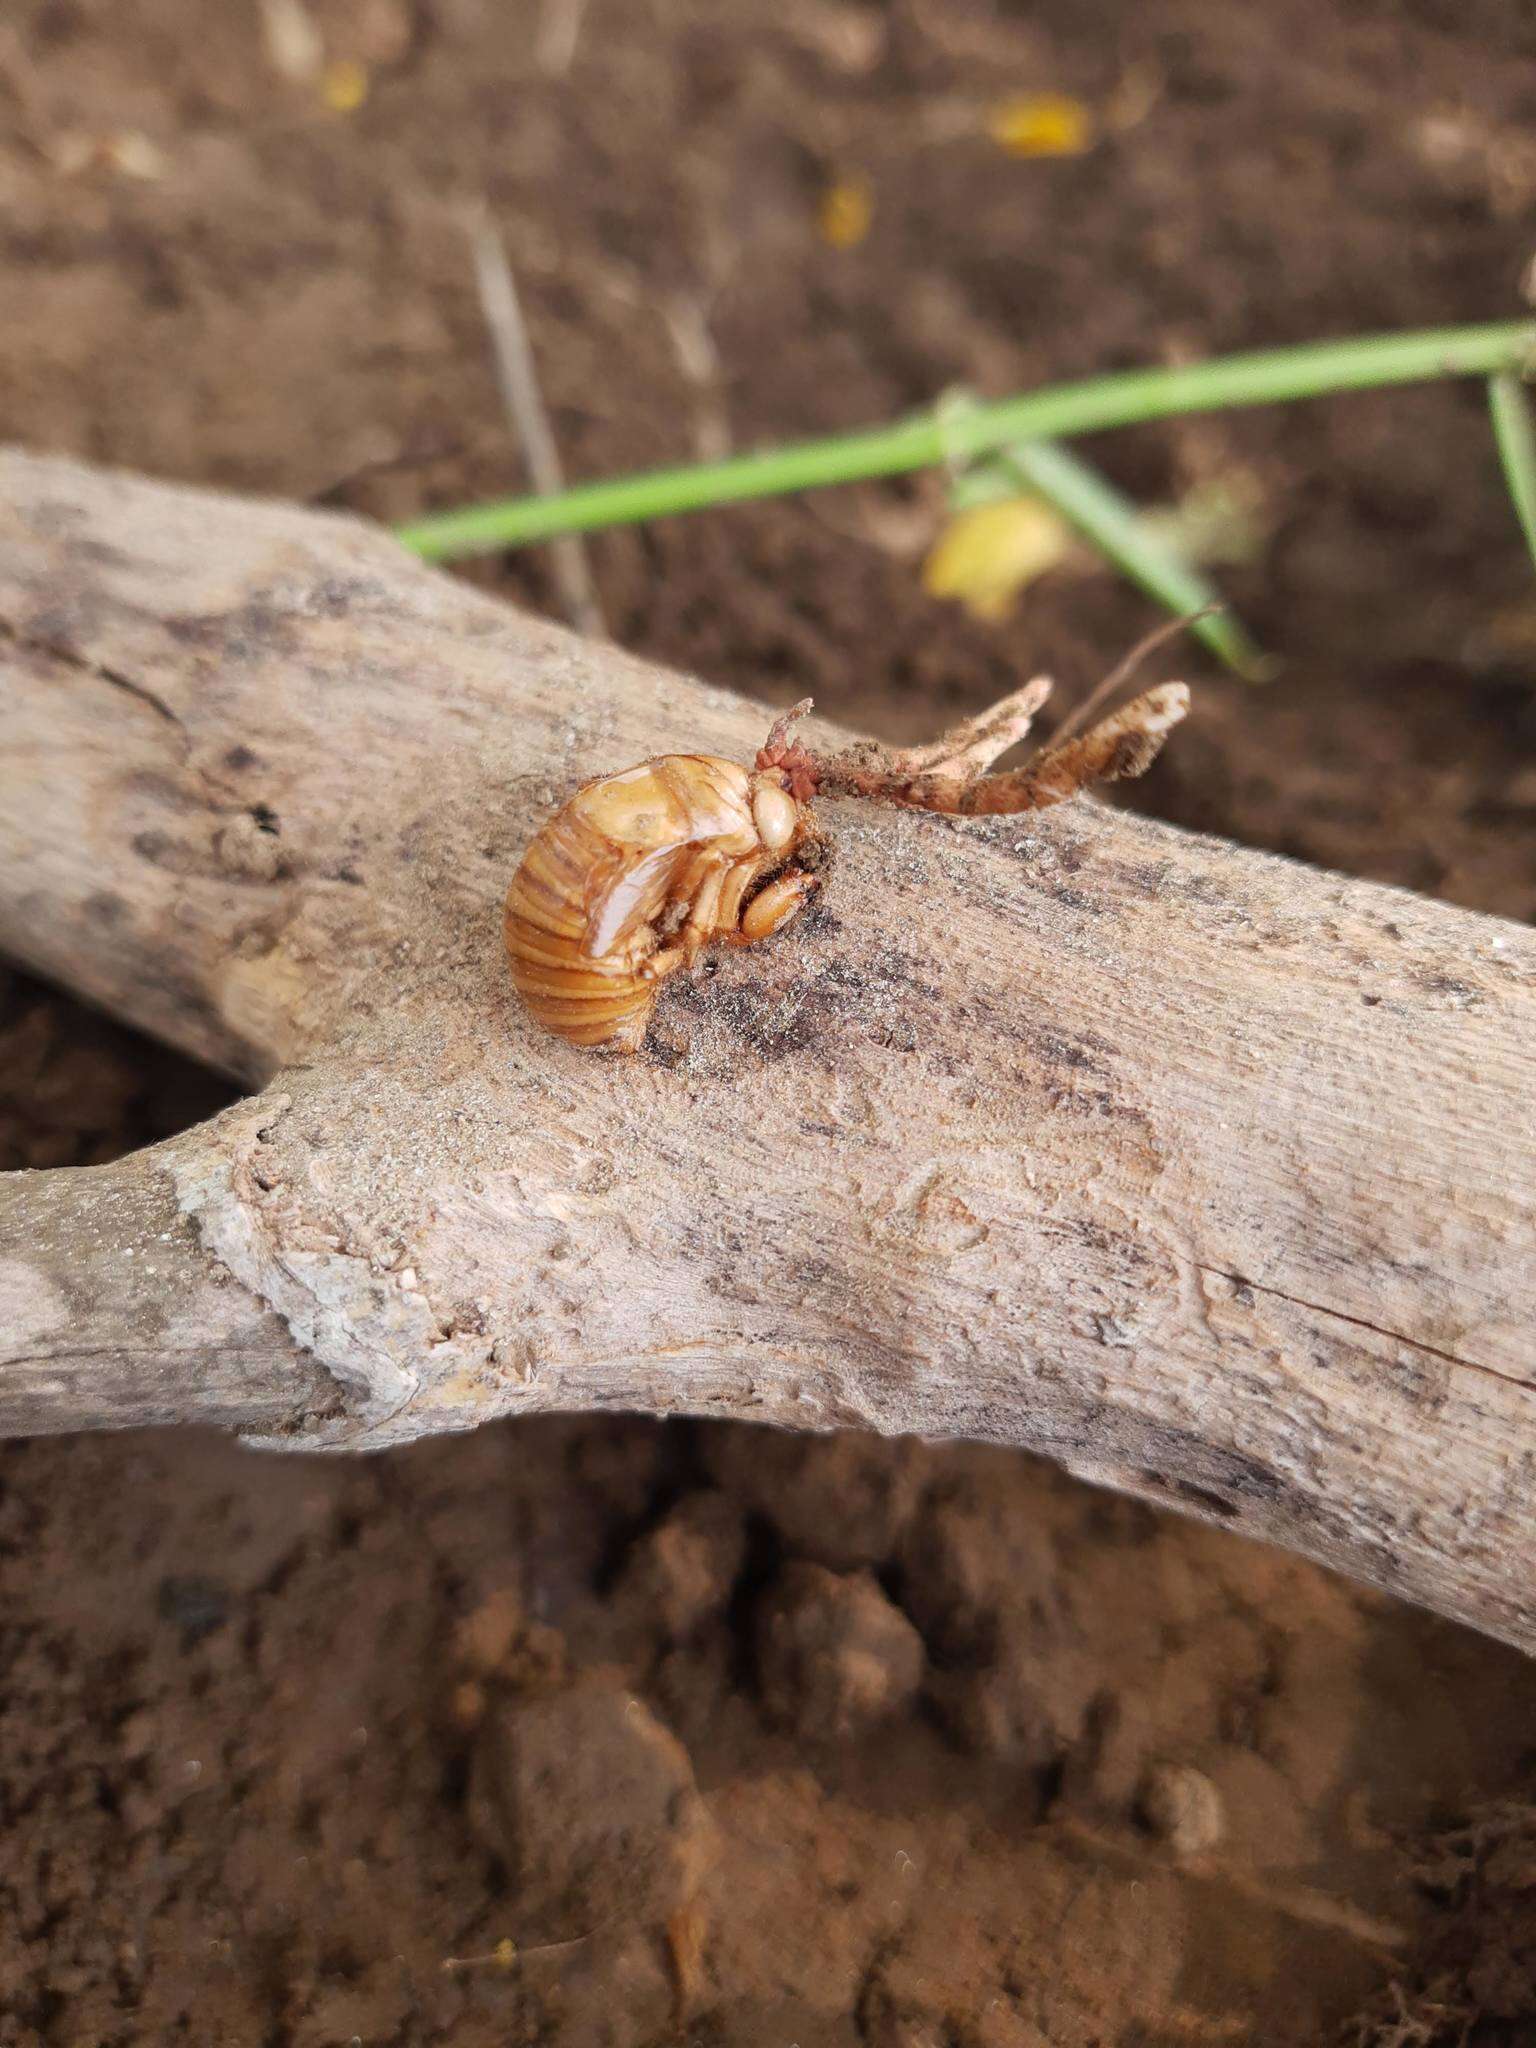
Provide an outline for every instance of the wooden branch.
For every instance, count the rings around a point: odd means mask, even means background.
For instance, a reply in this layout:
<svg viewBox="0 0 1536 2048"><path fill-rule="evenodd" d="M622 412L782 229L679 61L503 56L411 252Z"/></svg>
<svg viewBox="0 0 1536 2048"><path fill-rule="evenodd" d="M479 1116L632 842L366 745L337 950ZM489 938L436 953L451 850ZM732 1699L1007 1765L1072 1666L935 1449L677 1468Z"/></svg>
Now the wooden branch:
<svg viewBox="0 0 1536 2048"><path fill-rule="evenodd" d="M1271 1539L1536 1648L1536 1374L1532 1363L1536 942L1522 929L1179 833L1091 804L982 824L827 802L836 855L818 905L768 946L713 956L708 977L665 992L647 1052L629 1061L588 1055L536 1033L512 997L497 938L500 897L530 832L579 779L676 748L752 758L768 714L506 610L415 564L365 526L9 456L0 467L0 943L16 957L268 1091L121 1170L122 1230L100 1226L99 1176L19 1176L5 1187L10 1290L64 1368L39 1370L37 1337L0 1336L7 1427L211 1415L293 1443L376 1445L534 1409L612 1407L987 1438L1044 1452L1084 1475ZM172 1201L180 1221L159 1336L110 1261L125 1235L137 1255Z"/></svg>
<svg viewBox="0 0 1536 2048"><path fill-rule="evenodd" d="M205 1250L178 1202L159 1147L103 1168L0 1174L0 1434L200 1422L280 1433L295 1415L337 1407L334 1382L321 1365L296 1345L281 1317L265 1307Z"/></svg>

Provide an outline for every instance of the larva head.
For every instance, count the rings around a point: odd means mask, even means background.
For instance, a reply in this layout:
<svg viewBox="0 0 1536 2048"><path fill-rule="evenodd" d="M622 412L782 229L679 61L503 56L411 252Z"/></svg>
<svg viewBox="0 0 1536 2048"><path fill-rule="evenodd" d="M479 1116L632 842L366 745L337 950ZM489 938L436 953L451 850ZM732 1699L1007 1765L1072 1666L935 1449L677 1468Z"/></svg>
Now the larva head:
<svg viewBox="0 0 1536 2048"><path fill-rule="evenodd" d="M792 851L808 825L808 820L801 806L786 787L782 771L774 769L758 770L751 778L751 806L754 825L765 851L776 858L786 856Z"/></svg>

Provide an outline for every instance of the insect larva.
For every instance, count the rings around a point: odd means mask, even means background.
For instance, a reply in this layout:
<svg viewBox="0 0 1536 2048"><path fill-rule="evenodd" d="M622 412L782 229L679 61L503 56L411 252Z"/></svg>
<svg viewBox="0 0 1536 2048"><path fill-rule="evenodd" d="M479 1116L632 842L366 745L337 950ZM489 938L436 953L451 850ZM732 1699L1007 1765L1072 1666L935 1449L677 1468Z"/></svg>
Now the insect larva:
<svg viewBox="0 0 1536 2048"><path fill-rule="evenodd" d="M749 772L736 763L704 755L668 755L586 785L538 832L506 897L505 940L516 986L539 1023L576 1044L638 1049L662 982L716 937L751 943L766 937L793 916L816 886L815 877L786 864L810 833L808 813L773 769Z"/></svg>
<svg viewBox="0 0 1536 2048"><path fill-rule="evenodd" d="M930 746L891 755L870 746L820 758L792 738L809 700L777 720L751 771L714 755L666 755L586 784L537 832L506 896L504 934L515 985L538 1023L577 1045L636 1051L643 1041L661 984L717 939L746 945L767 938L795 916L819 883L795 858L816 838L809 803L818 791L849 793L919 808L970 815L1027 810L1064 800L1090 782L1142 773L1188 705L1183 684L1164 684L1074 740L1060 741L1012 772L986 773L991 762L1024 735L1050 687L1042 678Z"/></svg>

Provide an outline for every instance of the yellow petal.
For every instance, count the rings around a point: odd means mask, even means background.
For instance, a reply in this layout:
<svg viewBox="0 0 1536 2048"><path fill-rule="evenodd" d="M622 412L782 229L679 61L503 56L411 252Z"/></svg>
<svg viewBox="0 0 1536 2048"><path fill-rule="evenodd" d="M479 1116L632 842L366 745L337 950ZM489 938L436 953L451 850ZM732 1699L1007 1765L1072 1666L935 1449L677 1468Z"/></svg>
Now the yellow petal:
<svg viewBox="0 0 1536 2048"><path fill-rule="evenodd" d="M1027 158L1072 156L1085 152L1093 142L1093 115L1080 100L1056 93L1013 97L993 107L986 125L993 140L1009 154Z"/></svg>
<svg viewBox="0 0 1536 2048"><path fill-rule="evenodd" d="M865 239L871 224L873 212L873 191L867 179L852 174L829 185L822 194L818 209L818 228L823 239L834 249L848 249L856 246Z"/></svg>
<svg viewBox="0 0 1536 2048"><path fill-rule="evenodd" d="M1069 528L1045 503L1033 497L1017 497L972 508L951 518L924 563L923 585L930 595L958 600L976 617L993 623L1006 617L1021 591L1064 559L1072 540Z"/></svg>
<svg viewBox="0 0 1536 2048"><path fill-rule="evenodd" d="M326 106L334 112L346 114L357 110L368 97L369 77L363 66L351 60L341 59L326 66L321 82L321 96Z"/></svg>

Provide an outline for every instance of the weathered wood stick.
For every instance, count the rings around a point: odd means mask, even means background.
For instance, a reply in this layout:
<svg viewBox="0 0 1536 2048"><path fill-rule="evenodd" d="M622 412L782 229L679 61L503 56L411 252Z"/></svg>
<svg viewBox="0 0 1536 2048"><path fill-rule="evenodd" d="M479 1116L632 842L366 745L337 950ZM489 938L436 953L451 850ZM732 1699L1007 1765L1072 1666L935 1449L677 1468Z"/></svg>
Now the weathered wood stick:
<svg viewBox="0 0 1536 2048"><path fill-rule="evenodd" d="M267 1442L367 1447L537 1409L610 1407L985 1438L1043 1451L1083 1475L1283 1543L1527 1647L1536 1647L1536 1154L1536 941L1523 929L1177 832L1092 804L978 824L835 801L821 807L837 853L818 906L766 946L712 956L705 978L665 992L647 1051L630 1060L592 1056L538 1034L513 1000L498 944L499 900L530 832L578 781L670 749L753 756L767 713L510 611L420 566L364 525L12 456L0 460L0 948L266 1092L123 1167L4 1182L0 1417L11 1431L178 1418L235 1422Z"/></svg>

